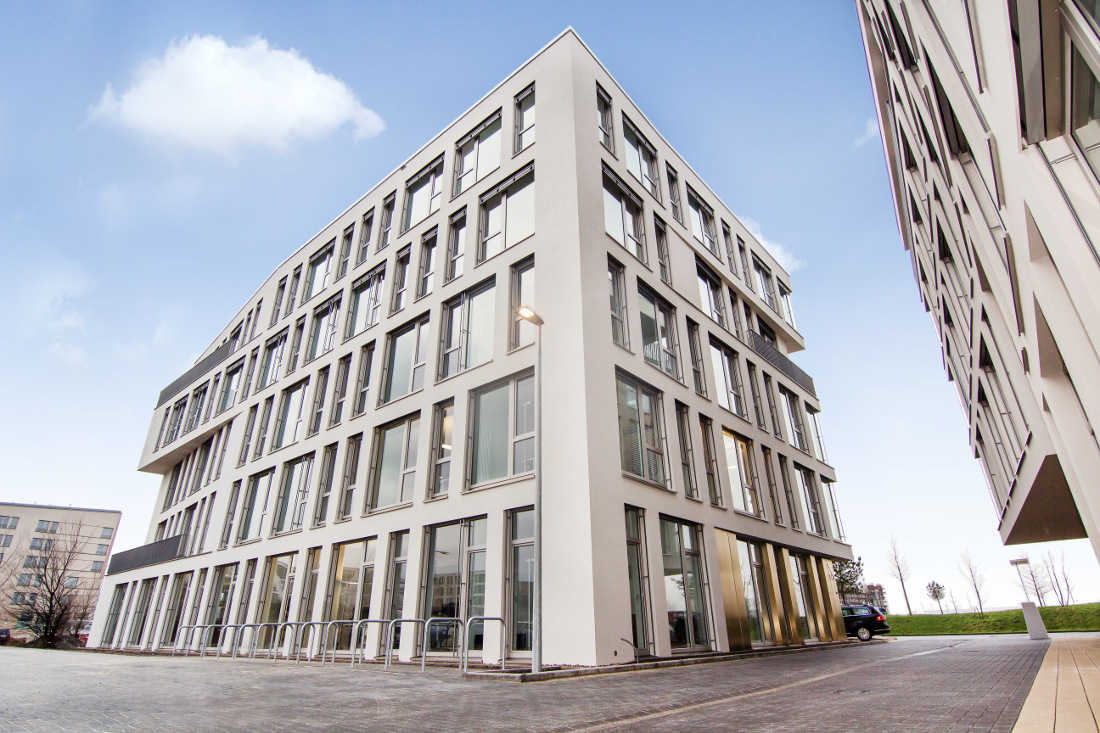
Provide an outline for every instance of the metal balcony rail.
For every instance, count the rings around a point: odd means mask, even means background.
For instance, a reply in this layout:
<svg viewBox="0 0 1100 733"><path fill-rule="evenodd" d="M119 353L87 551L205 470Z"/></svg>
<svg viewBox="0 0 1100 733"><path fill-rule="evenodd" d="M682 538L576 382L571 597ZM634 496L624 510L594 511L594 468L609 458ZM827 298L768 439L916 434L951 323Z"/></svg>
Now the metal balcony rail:
<svg viewBox="0 0 1100 733"><path fill-rule="evenodd" d="M178 558L184 548L185 535L182 534L124 551L116 553L110 558L107 575L119 573L164 562Z"/></svg>
<svg viewBox="0 0 1100 733"><path fill-rule="evenodd" d="M816 398L817 397L813 379L808 374L782 353L766 339L754 331L750 330L747 333L749 346L759 355L765 359L793 381Z"/></svg>
<svg viewBox="0 0 1100 733"><path fill-rule="evenodd" d="M206 357L197 363L165 388L160 393L156 407L158 408L167 402L180 391L196 381L212 369L227 359L229 355L233 353L233 341L227 341Z"/></svg>

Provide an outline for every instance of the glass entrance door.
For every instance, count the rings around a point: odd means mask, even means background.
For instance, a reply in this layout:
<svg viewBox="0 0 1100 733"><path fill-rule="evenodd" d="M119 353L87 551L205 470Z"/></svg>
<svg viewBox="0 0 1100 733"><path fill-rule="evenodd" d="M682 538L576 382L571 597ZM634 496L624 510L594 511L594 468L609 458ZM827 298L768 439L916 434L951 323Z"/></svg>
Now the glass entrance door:
<svg viewBox="0 0 1100 733"><path fill-rule="evenodd" d="M650 652L648 632L648 615L646 588L647 582L646 561L644 549L644 533L642 517L642 510L629 506L626 510L627 552L628 578L630 594L632 641L636 650L640 653L646 654Z"/></svg>
<svg viewBox="0 0 1100 733"><path fill-rule="evenodd" d="M664 563L664 580L670 640L673 651L708 649L710 642L703 590L703 567L697 525L661 517L662 554Z"/></svg>

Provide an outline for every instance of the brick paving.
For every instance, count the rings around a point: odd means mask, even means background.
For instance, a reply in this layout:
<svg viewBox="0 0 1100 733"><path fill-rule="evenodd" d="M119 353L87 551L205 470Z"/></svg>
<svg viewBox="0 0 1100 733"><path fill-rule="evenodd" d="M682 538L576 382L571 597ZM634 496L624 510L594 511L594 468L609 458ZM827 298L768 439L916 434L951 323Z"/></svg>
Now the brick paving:
<svg viewBox="0 0 1100 733"><path fill-rule="evenodd" d="M0 668L4 673L4 693L0 701L0 731L262 730L269 731L355 730L420 731L436 726L455 731L671 730L804 731L1011 731L1048 644L1017 636L913 639L651 671L602 675L524 684L465 679L454 669L400 666L392 670L281 662L131 656L0 648Z"/></svg>

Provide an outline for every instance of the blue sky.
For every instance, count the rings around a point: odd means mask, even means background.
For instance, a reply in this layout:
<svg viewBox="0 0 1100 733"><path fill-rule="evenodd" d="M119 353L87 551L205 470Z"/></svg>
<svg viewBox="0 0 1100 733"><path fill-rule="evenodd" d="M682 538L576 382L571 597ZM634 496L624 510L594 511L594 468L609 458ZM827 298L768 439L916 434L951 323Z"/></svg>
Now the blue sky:
<svg viewBox="0 0 1100 733"><path fill-rule="evenodd" d="M795 308L809 348L795 358L817 381L827 448L839 475L839 498L849 537L873 580L885 582L894 609L902 607L900 590L885 573L884 551L893 533L914 562L909 592L916 611L928 580L937 579L965 603L957 557L969 548L983 565L994 606L1020 601L1007 561L1014 556L1064 551L1080 596L1095 599L1100 570L1085 541L1021 548L1002 548L981 470L968 453L965 424L953 388L944 375L934 332L923 310L895 224L880 139L868 126L874 111L853 2L725 3L702 7L637 2L383 3L17 3L0 0L0 243L6 359L0 359L0 459L5 467L0 493L4 499L122 509L124 514L116 549L143 543L158 479L134 471L158 391L184 371L276 265L564 28L572 25L672 145L743 220L756 222L764 239L794 257ZM202 79L214 65L222 97L193 88L183 115L157 103L154 92ZM276 81L278 100L244 83L252 72Z"/></svg>

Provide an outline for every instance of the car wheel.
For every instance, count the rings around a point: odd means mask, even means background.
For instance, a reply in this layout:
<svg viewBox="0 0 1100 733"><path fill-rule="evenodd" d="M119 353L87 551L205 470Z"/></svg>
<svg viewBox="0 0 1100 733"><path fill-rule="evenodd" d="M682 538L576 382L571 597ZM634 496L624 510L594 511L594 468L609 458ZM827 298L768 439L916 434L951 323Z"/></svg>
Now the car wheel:
<svg viewBox="0 0 1100 733"><path fill-rule="evenodd" d="M859 640L865 642L871 640L872 636L871 630L865 627L861 627L857 630L856 635Z"/></svg>

